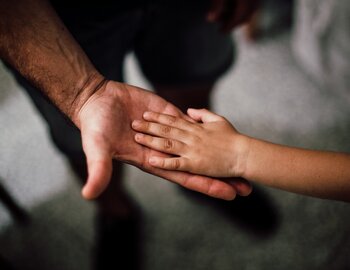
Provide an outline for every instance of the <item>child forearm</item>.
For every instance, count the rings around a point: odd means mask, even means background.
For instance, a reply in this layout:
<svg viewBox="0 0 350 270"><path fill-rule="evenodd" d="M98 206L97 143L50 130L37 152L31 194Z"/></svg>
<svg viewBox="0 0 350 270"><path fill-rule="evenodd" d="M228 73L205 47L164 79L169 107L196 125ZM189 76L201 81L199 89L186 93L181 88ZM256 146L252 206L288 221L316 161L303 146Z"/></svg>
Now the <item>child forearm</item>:
<svg viewBox="0 0 350 270"><path fill-rule="evenodd" d="M241 177L253 182L292 192L323 198L350 201L350 154L308 150L289 147L258 140L241 134L224 118L204 109L199 110L188 109L189 116L197 122L193 123L182 119L175 119L165 114L149 113L144 116L144 120L133 126L136 131L144 133L137 142L150 148L174 155L166 158L153 156L150 162L153 166L164 169L186 171L199 174L226 178L231 177Z"/></svg>
<svg viewBox="0 0 350 270"><path fill-rule="evenodd" d="M344 201L350 201L350 155L348 154L320 151L307 150L278 145L251 138L249 152L246 163L246 168L243 177L249 180L262 184L292 192L323 198L343 200Z"/></svg>

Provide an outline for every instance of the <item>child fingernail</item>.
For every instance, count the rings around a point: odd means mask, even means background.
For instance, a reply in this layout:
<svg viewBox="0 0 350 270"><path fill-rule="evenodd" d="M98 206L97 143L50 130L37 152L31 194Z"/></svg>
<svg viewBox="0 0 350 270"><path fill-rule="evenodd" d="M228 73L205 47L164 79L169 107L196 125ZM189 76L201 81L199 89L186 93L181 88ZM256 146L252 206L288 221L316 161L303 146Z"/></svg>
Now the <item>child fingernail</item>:
<svg viewBox="0 0 350 270"><path fill-rule="evenodd" d="M132 123L132 127L139 127L141 123L141 121L139 120L134 120Z"/></svg>
<svg viewBox="0 0 350 270"><path fill-rule="evenodd" d="M143 117L145 118L149 118L151 114L150 112L144 112Z"/></svg>
<svg viewBox="0 0 350 270"><path fill-rule="evenodd" d="M139 133L138 132L135 136L135 140L138 141L140 141L141 140L143 135Z"/></svg>

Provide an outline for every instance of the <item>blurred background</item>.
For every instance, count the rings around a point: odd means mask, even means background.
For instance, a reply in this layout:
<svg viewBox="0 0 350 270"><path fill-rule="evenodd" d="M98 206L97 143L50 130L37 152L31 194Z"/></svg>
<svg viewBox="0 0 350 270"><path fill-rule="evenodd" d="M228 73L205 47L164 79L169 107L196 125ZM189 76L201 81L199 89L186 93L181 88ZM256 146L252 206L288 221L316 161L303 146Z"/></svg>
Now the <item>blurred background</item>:
<svg viewBox="0 0 350 270"><path fill-rule="evenodd" d="M350 152L350 1L315 0L277 1L265 1L253 20L233 33L237 46L237 61L217 85L213 97L214 110L228 118L240 132L277 143L307 148ZM219 205L209 205L200 197L188 196L177 186L154 176L146 174L133 167L127 167L126 187L139 204L143 214L142 230L143 266L144 270L177 269L209 269L213 270L238 269L338 269L350 269L350 205L345 203L311 198L264 187L256 187L257 194L253 193L251 200L259 196L265 198L265 204L258 207L248 207L240 197L226 213ZM80 187L66 161L50 142L45 125L24 93L1 64L0 69L0 184L0 256L16 269L90 269L91 257L94 251L94 205L80 197ZM129 83L149 89L149 85L139 71L132 53L126 60L126 72ZM11 202L5 197L9 193L21 209L11 207Z"/></svg>

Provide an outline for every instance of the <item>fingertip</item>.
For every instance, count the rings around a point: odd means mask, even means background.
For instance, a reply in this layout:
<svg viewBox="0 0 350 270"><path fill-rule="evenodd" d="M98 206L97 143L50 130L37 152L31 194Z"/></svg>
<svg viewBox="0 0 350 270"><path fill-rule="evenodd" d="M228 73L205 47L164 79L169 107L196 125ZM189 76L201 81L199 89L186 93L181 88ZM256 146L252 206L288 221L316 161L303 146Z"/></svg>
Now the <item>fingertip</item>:
<svg viewBox="0 0 350 270"><path fill-rule="evenodd" d="M87 200L91 200L95 199L102 193L109 181L107 179L107 184L105 180L106 179L99 179L95 177L97 176L91 175L93 176L89 176L88 179L81 192L83 197Z"/></svg>
<svg viewBox="0 0 350 270"><path fill-rule="evenodd" d="M200 118L198 114L199 109L198 111L198 109L190 108L187 110L188 117L189 116L193 119L197 121L201 119Z"/></svg>
<svg viewBox="0 0 350 270"><path fill-rule="evenodd" d="M136 142L140 142L142 138L143 134L139 133L136 133L134 136L134 138Z"/></svg>
<svg viewBox="0 0 350 270"><path fill-rule="evenodd" d="M211 183L208 188L205 192L205 194L209 195L209 196L227 201L231 201L235 199L237 192L236 188L232 185L223 181L215 179L212 179L208 182Z"/></svg>
<svg viewBox="0 0 350 270"><path fill-rule="evenodd" d="M108 159L103 159L101 160L88 162L88 178L86 183L82 190L82 195L85 199L90 200L97 198L107 187L109 183L112 173L112 160Z"/></svg>
<svg viewBox="0 0 350 270"><path fill-rule="evenodd" d="M223 118L222 117L208 110L208 109L203 108L201 109L192 109L188 111L189 116L194 119L198 121L202 121L203 123L210 122L218 121Z"/></svg>
<svg viewBox="0 0 350 270"><path fill-rule="evenodd" d="M221 199L227 201L233 201L236 197L238 193L236 189L234 188L236 187L231 186L231 189L227 190L226 193L219 197Z"/></svg>
<svg viewBox="0 0 350 270"><path fill-rule="evenodd" d="M139 120L136 120L132 121L131 125L133 129L137 129L141 124L141 121Z"/></svg>
<svg viewBox="0 0 350 270"><path fill-rule="evenodd" d="M147 111L143 113L143 118L146 120L150 119L152 115L152 112L148 111Z"/></svg>
<svg viewBox="0 0 350 270"><path fill-rule="evenodd" d="M187 111L187 113L192 113L198 110L194 108L188 108Z"/></svg>
<svg viewBox="0 0 350 270"><path fill-rule="evenodd" d="M236 198L237 194L238 193L233 193L233 195L232 195L226 199L223 199L227 201L232 201Z"/></svg>
<svg viewBox="0 0 350 270"><path fill-rule="evenodd" d="M86 185L85 185L82 190L81 193L82 197L87 200L92 200L96 198L97 196L95 195L90 191L88 186Z"/></svg>
<svg viewBox="0 0 350 270"><path fill-rule="evenodd" d="M103 192L106 187L105 185L101 185L97 184L94 180L89 180L88 178L88 181L83 188L81 192L83 198L87 200L93 200L97 198Z"/></svg>
<svg viewBox="0 0 350 270"><path fill-rule="evenodd" d="M252 186L248 181L243 179L238 179L240 180L231 180L230 183L236 190L238 195L246 197L245 196L251 195L250 194L252 191Z"/></svg>
<svg viewBox="0 0 350 270"><path fill-rule="evenodd" d="M222 199L227 201L231 201L235 199L238 193L236 189L233 187L231 187L231 190L228 190L225 195L226 196L222 197Z"/></svg>

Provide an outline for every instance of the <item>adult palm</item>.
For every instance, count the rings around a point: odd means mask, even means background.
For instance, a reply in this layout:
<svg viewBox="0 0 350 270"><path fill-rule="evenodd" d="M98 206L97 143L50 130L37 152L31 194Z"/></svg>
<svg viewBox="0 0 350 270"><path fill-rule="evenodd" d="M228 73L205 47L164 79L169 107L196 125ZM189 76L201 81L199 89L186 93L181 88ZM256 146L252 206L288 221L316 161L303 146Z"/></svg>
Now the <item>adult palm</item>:
<svg viewBox="0 0 350 270"><path fill-rule="evenodd" d="M82 136L83 148L87 158L88 166L88 180L83 190L83 196L89 199L97 197L106 187L110 181L112 170L112 158L116 159L136 166L146 171L169 180L190 189L201 192L210 196L228 200L233 199L237 193L244 195L248 195L251 190L249 183L243 180L228 181L224 181L203 176L190 174L184 172L168 171L152 167L148 162L149 157L156 154L161 156L166 155L137 144L134 140L135 131L131 129L131 121L138 119L142 119L142 114L146 111L153 111L181 117L186 117L181 111L170 103L158 96L150 92L140 88L125 84L109 81L90 97L80 109L78 118Z"/></svg>

